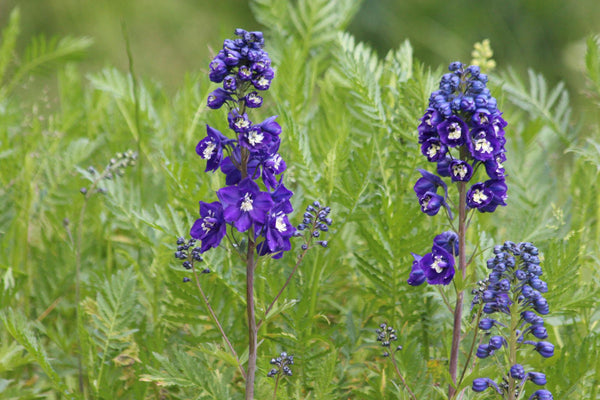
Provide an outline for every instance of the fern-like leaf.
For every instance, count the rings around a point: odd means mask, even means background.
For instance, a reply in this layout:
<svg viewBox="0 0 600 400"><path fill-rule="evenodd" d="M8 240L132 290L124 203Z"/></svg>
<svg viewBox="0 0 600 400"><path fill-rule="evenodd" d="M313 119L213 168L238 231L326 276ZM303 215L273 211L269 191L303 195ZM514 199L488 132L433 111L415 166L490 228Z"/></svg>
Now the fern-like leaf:
<svg viewBox="0 0 600 400"><path fill-rule="evenodd" d="M19 8L17 6L10 14L8 25L2 32L2 42L0 46L0 86L1 86L8 66L13 57L13 53L15 49L17 38L19 34L20 14Z"/></svg>
<svg viewBox="0 0 600 400"><path fill-rule="evenodd" d="M15 312L10 308L0 313L0 319L10 334L19 344L25 348L50 379L54 388L70 399L76 399L77 397L67 386L54 369L50 363L49 358L46 353L34 331L30 322L26 320L23 315Z"/></svg>

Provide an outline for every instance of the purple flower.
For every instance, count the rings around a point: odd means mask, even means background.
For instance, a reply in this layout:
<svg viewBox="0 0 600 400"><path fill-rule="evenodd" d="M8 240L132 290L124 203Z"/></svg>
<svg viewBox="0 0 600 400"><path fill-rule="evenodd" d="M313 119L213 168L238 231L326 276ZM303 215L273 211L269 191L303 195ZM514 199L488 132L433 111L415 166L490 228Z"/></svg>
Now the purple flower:
<svg viewBox="0 0 600 400"><path fill-rule="evenodd" d="M440 246L450 254L456 257L459 253L459 239L457 234L453 231L446 231L436 236L433 241L434 245Z"/></svg>
<svg viewBox="0 0 600 400"><path fill-rule="evenodd" d="M200 201L200 218L195 221L190 231L190 235L194 238L202 241L201 249L200 252L203 253L211 248L217 248L226 233L226 224L223 215L223 207L219 202L207 203Z"/></svg>
<svg viewBox="0 0 600 400"><path fill-rule="evenodd" d="M284 213L288 214L293 212L293 208L291 204L290 200L293 195L292 191L286 188L282 182L283 178L281 178L278 184L275 189L271 194L271 197L275 205L281 209Z"/></svg>
<svg viewBox="0 0 600 400"><path fill-rule="evenodd" d="M248 131L252 125L250 120L248 118L246 113L240 115L237 109L233 109L229 112L228 117L229 127L237 133L240 134L244 133Z"/></svg>
<svg viewBox="0 0 600 400"><path fill-rule="evenodd" d="M249 229L252 225L261 226L265 224L268 212L273 207L273 202L269 193L261 192L257 184L249 178L245 178L236 186L231 186L219 189L216 194L223 205L225 221L234 225L240 232L244 232Z"/></svg>
<svg viewBox="0 0 600 400"><path fill-rule="evenodd" d="M454 259L451 254L441 247L434 244L432 248L432 252L428 253L419 260L420 267L424 273L429 284L437 284L448 285L451 281L455 273L454 264Z"/></svg>
<svg viewBox="0 0 600 400"><path fill-rule="evenodd" d="M535 348L537 352L545 358L553 357L554 353L554 346L552 343L545 341L541 341L537 343Z"/></svg>
<svg viewBox="0 0 600 400"><path fill-rule="evenodd" d="M503 206L507 205L505 201L507 197L507 187L504 179L492 179L485 182L485 187L492 195L491 200L484 205L479 207L478 210L482 212L493 212L499 205Z"/></svg>
<svg viewBox="0 0 600 400"><path fill-rule="evenodd" d="M473 391L478 392L482 392L488 388L493 387L498 393L502 393L502 392L499 388L495 382L488 378L476 378L473 382L472 387Z"/></svg>
<svg viewBox="0 0 600 400"><path fill-rule="evenodd" d="M470 133L469 151L476 160L484 161L493 159L495 155L500 149L500 145L497 140L494 129L492 125L486 125L473 129Z"/></svg>
<svg viewBox="0 0 600 400"><path fill-rule="evenodd" d="M530 372L527 374L527 378L533 382L535 384L541 386L545 385L547 382L545 374L538 372Z"/></svg>
<svg viewBox="0 0 600 400"><path fill-rule="evenodd" d="M468 139L469 130L467 125L460 117L453 115L438 125L437 126L437 130L441 142L450 147L456 147L465 144Z"/></svg>
<svg viewBox="0 0 600 400"><path fill-rule="evenodd" d="M432 162L436 162L442 160L447 152L447 147L441 142L439 138L434 137L426 140L421 147L421 151L423 155L427 157L428 161Z"/></svg>
<svg viewBox="0 0 600 400"><path fill-rule="evenodd" d="M265 185L268 189L275 188L278 184L277 180L274 176L283 173L286 169L286 163L278 153L272 155L265 159L263 163L262 178Z"/></svg>
<svg viewBox="0 0 600 400"><path fill-rule="evenodd" d="M472 166L468 163L461 160L455 159L450 162L449 169L451 179L455 182L467 182L471 179L473 172Z"/></svg>
<svg viewBox="0 0 600 400"><path fill-rule="evenodd" d="M520 380L524 379L525 377L525 371L522 365L518 364L514 364L510 369L510 375L513 379Z"/></svg>
<svg viewBox="0 0 600 400"><path fill-rule="evenodd" d="M271 68L267 68L265 71L251 80L255 88L262 91L269 89L271 82L274 77L274 72Z"/></svg>
<svg viewBox="0 0 600 400"><path fill-rule="evenodd" d="M263 102L263 98L255 91L253 91L246 95L244 100L247 107L250 108L260 108Z"/></svg>
<svg viewBox="0 0 600 400"><path fill-rule="evenodd" d="M412 264L412 268L409 277L407 281L409 285L414 286L418 286L425 282L426 277L421 267L420 262L422 258L419 254L411 253L414 259Z"/></svg>
<svg viewBox="0 0 600 400"><path fill-rule="evenodd" d="M227 91L222 88L218 88L211 93L210 93L207 99L207 104L209 108L214 109L219 109L226 101L231 100L231 93Z"/></svg>
<svg viewBox="0 0 600 400"><path fill-rule="evenodd" d="M436 193L439 186L444 189L445 196L447 196L447 186L440 177L425 170L421 169L416 169L421 173L422 177L418 179L414 186L414 190L418 198L427 192L431 192Z"/></svg>
<svg viewBox="0 0 600 400"><path fill-rule="evenodd" d="M219 55L213 59L209 65L210 72L209 75L209 79L213 82L218 83L222 82L225 77L228 73L228 69L227 66L221 57L223 53L219 53Z"/></svg>
<svg viewBox="0 0 600 400"><path fill-rule="evenodd" d="M530 396L528 400L553 400L553 396L552 393L547 390L543 389L540 389L535 392Z"/></svg>
<svg viewBox="0 0 600 400"><path fill-rule="evenodd" d="M228 143L228 138L224 136L221 132L211 127L207 123L207 137L201 140L196 147L197 154L202 158L207 160L207 164L205 172L214 171L219 168L222 158L222 154L223 146Z"/></svg>
<svg viewBox="0 0 600 400"><path fill-rule="evenodd" d="M476 183L468 190L467 195L467 205L469 208L481 210L491 202L493 198L493 194L490 189L486 187L485 183Z"/></svg>
<svg viewBox="0 0 600 400"><path fill-rule="evenodd" d="M433 216L437 214L442 206L446 203L443 197L435 193L431 192L427 192L419 198L419 203L421 206L421 211L428 215Z"/></svg>
<svg viewBox="0 0 600 400"><path fill-rule="evenodd" d="M257 246L257 250L260 255L273 254L273 258L281 258L283 252L291 250L290 238L294 235L295 229L289 221L287 216L279 207L275 207L272 211L268 213L263 234L266 239Z"/></svg>

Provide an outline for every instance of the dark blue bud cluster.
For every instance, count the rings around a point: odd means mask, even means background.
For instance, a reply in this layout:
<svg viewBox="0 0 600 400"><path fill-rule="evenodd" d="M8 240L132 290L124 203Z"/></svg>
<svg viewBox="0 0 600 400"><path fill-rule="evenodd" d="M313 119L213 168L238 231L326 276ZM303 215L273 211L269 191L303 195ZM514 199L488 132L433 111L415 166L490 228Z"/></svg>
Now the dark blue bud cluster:
<svg viewBox="0 0 600 400"><path fill-rule="evenodd" d="M396 330L392 326L388 326L386 323L382 323L375 331L377 335L377 341L380 342L382 347L386 349L382 355L384 357L390 357L390 348L393 341L394 343L398 339L396 334ZM395 352L403 349L400 345L395 347L395 349L391 352Z"/></svg>
<svg viewBox="0 0 600 400"><path fill-rule="evenodd" d="M201 253L201 247L196 246L197 240L191 237L187 242L184 237L179 237L176 242L177 248L174 253L174 257L179 260L182 261L182 265L185 269L189 270L193 268L195 262L202 262L203 260ZM209 268L205 268L200 272L206 274L211 272ZM187 277L183 278L183 282L188 282L191 280Z"/></svg>
<svg viewBox="0 0 600 400"><path fill-rule="evenodd" d="M262 32L249 32L242 29L236 29L235 33L238 37L234 39L228 39L224 41L223 47L209 65L210 70L209 79L213 82L222 83L222 87L215 90L208 96L207 105L213 109L218 109L224 104L228 104L230 109L234 108L234 104L246 108L259 108L262 104L263 100L256 90L263 91L268 89L274 76L274 72L271 66L271 61L267 52L263 50L264 40Z"/></svg>
<svg viewBox="0 0 600 400"><path fill-rule="evenodd" d="M123 176L126 168L135 166L137 162L137 153L131 150L117 153L114 157L110 159L108 164L102 172L98 172L93 166L88 166L87 171L90 175L89 179L93 182L92 187L96 193L107 193L106 189L102 187L98 187L99 182L103 180L110 180L117 176ZM82 187L79 192L84 195L88 195L88 188Z"/></svg>
<svg viewBox="0 0 600 400"><path fill-rule="evenodd" d="M276 368L272 368L267 375L269 377L274 377L277 375L282 374L286 376L292 376L292 372L289 366L294 364L294 359L293 355L289 355L285 352L282 352L279 357L271 359L270 364L276 366Z"/></svg>
<svg viewBox="0 0 600 400"><path fill-rule="evenodd" d="M307 206L304 214L303 215L303 222L296 227L297 230L294 236L303 236L305 239L305 243L301 246L303 250L307 250L312 242L313 239L320 238L322 234L329 232L329 228L333 222L329 215L331 211L331 208L327 206L322 206L319 201L314 201L311 205ZM315 242L325 248L329 245L327 240L319 240Z"/></svg>
<svg viewBox="0 0 600 400"><path fill-rule="evenodd" d="M539 278L542 274L538 249L531 243L515 243L508 241L494 248L494 256L487 261L487 266L491 271L487 279L478 283L478 287L472 291L474 297L472 305L483 305L482 310L486 315L498 314L497 319L486 317L479 321L478 327L489 338L487 343L480 344L475 355L480 358L487 358L503 347L511 347L511 363L508 374L504 376L501 384L497 384L487 378L474 379L472 389L479 392L491 387L501 394L510 391L514 393L521 392L526 381L530 381L537 385L542 386L546 384L546 376L539 372L526 372L521 364L516 363L516 353L527 345L546 358L553 356L555 347L545 340L548 336L542 316L549 313L548 301L541 294L548 292L547 284ZM539 390L529 399L552 399L551 393L545 390ZM508 321L505 325L497 320L503 318ZM499 334L493 335L492 330L498 331Z"/></svg>

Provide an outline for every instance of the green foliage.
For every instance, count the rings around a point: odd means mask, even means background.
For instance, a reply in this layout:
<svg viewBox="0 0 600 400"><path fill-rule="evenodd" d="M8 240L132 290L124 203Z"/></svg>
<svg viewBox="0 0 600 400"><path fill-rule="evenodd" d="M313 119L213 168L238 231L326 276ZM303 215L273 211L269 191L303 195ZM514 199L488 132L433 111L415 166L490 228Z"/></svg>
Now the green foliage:
<svg viewBox="0 0 600 400"><path fill-rule="evenodd" d="M224 112L206 112L205 97L215 86L202 71L186 76L179 90L171 96L157 83L111 67L84 76L73 62L89 44L88 39L35 39L22 59L14 55L20 14L13 10L0 46L0 203L0 308L0 398L151 398L240 399L244 380L193 282L183 283L183 277L194 277L172 258L176 236L185 236L198 213L198 200L214 201L223 181L219 173L204 174L204 162L193 152L207 122L222 129ZM369 46L344 31L358 9L357 1L281 1L257 0L251 3L258 21L267 26L267 50L273 57L277 73L261 116L273 109L283 129L281 153L287 161L286 181L294 192L295 223L301 221L300 211L316 198L333 209L329 248L311 250L259 331L257 398L272 398L274 381L266 377L272 357L284 351L294 355L293 375L279 382L278 399L397 399L410 398L375 339L374 331L383 321L395 327L403 350L396 353L399 368L418 399L444 398L452 319L445 306L446 293L425 285L414 289L406 284L413 253L425 254L434 235L449 228L441 220L421 214L412 189L420 168L428 168L417 143L417 126L442 72L419 63L408 40L381 57ZM562 84L550 85L542 76L531 71L525 81L510 69L495 81L492 89L509 124L507 138L509 205L491 215L477 214L472 221L469 240L475 255L469 277L482 279L492 245L507 240L532 240L541 249L551 311L547 325L557 356L542 363L531 357L531 366L546 372L555 398L599 396L597 303L600 287L596 271L600 238L598 104L589 104L591 112L581 115ZM243 364L246 359L245 270L234 253L221 248L203 254L212 274L200 275L200 283ZM260 319L295 265L299 244L295 248L281 260L264 260L257 268L256 301ZM85 201L79 191L95 179L87 167L103 168L116 151L137 150L139 163L120 177L100 183L106 194L94 193ZM55 88L34 98L22 96L16 83L42 73L58 77ZM600 99L598 41L590 38L586 58L591 98ZM467 372L463 387L489 370L477 367ZM80 281L75 277L78 254L81 260ZM465 338L472 338L465 316ZM82 302L77 304L75 293L78 284ZM477 398L468 388L463 398ZM85 387L79 393L79 374Z"/></svg>

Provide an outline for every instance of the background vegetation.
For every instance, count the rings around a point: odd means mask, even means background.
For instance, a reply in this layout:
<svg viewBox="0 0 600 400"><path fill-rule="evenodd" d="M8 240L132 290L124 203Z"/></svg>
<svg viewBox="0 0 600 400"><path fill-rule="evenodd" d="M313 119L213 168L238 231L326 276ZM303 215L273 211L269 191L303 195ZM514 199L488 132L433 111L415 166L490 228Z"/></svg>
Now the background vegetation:
<svg viewBox="0 0 600 400"><path fill-rule="evenodd" d="M293 203L297 211L316 198L331 206L334 226L328 251L313 251L286 292L285 301L260 332L258 398L269 398L274 383L266 377L270 358L284 350L295 355L294 375L278 390L282 399L404 399L406 395L375 341L374 329L385 320L399 331L399 362L418 398L443 398L451 322L438 291L431 287L410 288L406 283L413 252L424 254L443 221L420 214L412 189L419 168L425 165L416 140L416 125L444 69L436 67L459 58L468 63L472 42L490 36L498 65L492 88L507 121L509 205L491 215L478 215L470 232L470 242L480 250L472 273L483 279L491 245L505 241L534 241L543 253L551 315L547 322L557 355L547 361L531 356L530 365L548 374L548 386L557 399L598 398L600 379L598 322L599 170L600 45L596 39L584 40L597 9L590 6L579 24L576 17L589 1L558 10L549 1L508 15L506 21L526 20L531 30L514 36L523 24L506 22L511 37L485 19L502 15L478 5L463 8L467 23L451 19L439 3L434 7L387 4L379 8L395 20L385 25L387 41L367 32L375 2L254 0L248 5L222 1L207 7L184 1L141 8L141 2L116 3L45 2L46 13L33 14L32 1L11 14L12 1L0 4L3 27L0 49L0 320L0 397L8 399L63 398L143 399L154 398L239 399L243 383L194 288L181 282L189 274L174 261L175 237L186 234L198 211L198 200L213 201L222 181L220 174L208 175L193 148L204 135L205 122L225 130L222 115L205 110L206 95L214 88L205 73L210 58L207 47L215 49L239 26L264 29L277 72L263 111L265 117L274 112L283 128L281 153L289 164L286 179L295 192ZM243 269L224 249L208 252L205 263L214 271L201 281L236 348L244 350ZM139 152L138 164L119 178L101 183L107 194L84 197L79 189L94 185L88 165L102 171L110 158L128 148ZM281 260L260 265L257 302L267 305L294 265L294 250ZM540 44L558 26L565 35L556 34L548 53ZM124 16L132 57L128 59L119 17ZM153 29L153 20L169 21L171 35ZM458 28L485 25L478 33L463 34ZM79 361L83 372L84 395L79 394ZM474 370L472 377L493 374L490 370ZM570 92L555 77L569 78ZM410 13L422 10L421 25ZM588 50L570 53L571 44ZM368 37L377 49L360 41ZM184 16L169 18L178 9ZM455 35L443 34L450 25ZM48 39L55 32L63 39Z"/></svg>

